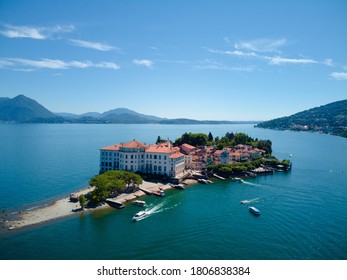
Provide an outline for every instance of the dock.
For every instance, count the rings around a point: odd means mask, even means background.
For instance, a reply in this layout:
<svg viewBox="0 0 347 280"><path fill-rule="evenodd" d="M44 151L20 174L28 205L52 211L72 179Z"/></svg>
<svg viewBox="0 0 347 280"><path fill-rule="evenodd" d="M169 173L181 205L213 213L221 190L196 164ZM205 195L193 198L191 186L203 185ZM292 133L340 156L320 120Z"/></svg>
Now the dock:
<svg viewBox="0 0 347 280"><path fill-rule="evenodd" d="M143 188L139 188L140 190L144 192L144 193L148 195L152 195L153 194L152 191L147 190Z"/></svg>
<svg viewBox="0 0 347 280"><path fill-rule="evenodd" d="M121 209L125 207L126 206L122 203L114 199L108 198L107 200L106 198L106 203L113 207L118 208L116 209Z"/></svg>
<svg viewBox="0 0 347 280"><path fill-rule="evenodd" d="M213 174L213 176L221 180L225 180L225 178L216 174Z"/></svg>

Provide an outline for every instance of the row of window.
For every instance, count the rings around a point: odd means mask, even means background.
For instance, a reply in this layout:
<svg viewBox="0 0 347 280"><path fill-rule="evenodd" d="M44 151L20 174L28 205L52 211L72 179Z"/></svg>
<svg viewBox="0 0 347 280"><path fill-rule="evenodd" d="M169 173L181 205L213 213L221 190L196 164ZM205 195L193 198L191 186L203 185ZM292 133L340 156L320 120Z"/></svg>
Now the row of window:
<svg viewBox="0 0 347 280"><path fill-rule="evenodd" d="M144 159L144 154L138 155L134 154L136 155L131 154L131 155L120 153L115 153L115 157L123 158L128 159L128 155L130 159L135 159L139 158ZM155 155L150 154L146 154L146 159L157 159L161 160L162 158L165 160L167 159L167 155L159 155L153 154ZM106 156L112 156L112 152L102 151L101 154L103 157Z"/></svg>

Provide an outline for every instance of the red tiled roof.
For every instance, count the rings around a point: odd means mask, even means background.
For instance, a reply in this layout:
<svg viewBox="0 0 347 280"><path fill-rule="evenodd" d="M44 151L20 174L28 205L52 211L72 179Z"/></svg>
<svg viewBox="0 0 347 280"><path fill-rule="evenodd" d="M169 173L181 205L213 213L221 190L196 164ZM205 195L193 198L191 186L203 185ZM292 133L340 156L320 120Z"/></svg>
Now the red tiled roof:
<svg viewBox="0 0 347 280"><path fill-rule="evenodd" d="M157 144L150 145L146 150L146 152L155 153L164 153L168 154L171 153L171 145L166 142L165 143Z"/></svg>
<svg viewBox="0 0 347 280"><path fill-rule="evenodd" d="M121 145L122 144L117 144L115 145L109 146L99 149L102 150L109 150L118 151Z"/></svg>
<svg viewBox="0 0 347 280"><path fill-rule="evenodd" d="M190 150L195 149L196 149L196 147L186 143L185 143L180 146L182 147Z"/></svg>
<svg viewBox="0 0 347 280"><path fill-rule="evenodd" d="M147 145L134 139L135 140L122 144L122 147L127 148L146 148L147 146Z"/></svg>
<svg viewBox="0 0 347 280"><path fill-rule="evenodd" d="M171 158L175 159L176 158L184 157L184 154L180 153L181 152L178 152L171 154L170 157Z"/></svg>

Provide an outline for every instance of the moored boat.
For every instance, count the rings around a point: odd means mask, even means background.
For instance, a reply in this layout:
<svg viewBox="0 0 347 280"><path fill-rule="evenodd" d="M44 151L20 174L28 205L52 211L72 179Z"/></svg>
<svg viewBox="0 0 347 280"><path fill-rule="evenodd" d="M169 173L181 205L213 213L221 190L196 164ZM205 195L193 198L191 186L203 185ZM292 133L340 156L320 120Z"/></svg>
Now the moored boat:
<svg viewBox="0 0 347 280"><path fill-rule="evenodd" d="M144 207L146 206L146 202L144 201L139 200L135 200L134 202L133 200L133 204Z"/></svg>
<svg viewBox="0 0 347 280"><path fill-rule="evenodd" d="M255 215L258 215L256 216L260 215L260 211L255 207L254 206L250 206L249 209L249 211Z"/></svg>
<svg viewBox="0 0 347 280"><path fill-rule="evenodd" d="M160 197L164 197L165 195L165 194L164 190L159 190L161 191L156 191L152 192L153 194Z"/></svg>
<svg viewBox="0 0 347 280"><path fill-rule="evenodd" d="M182 190L185 190L185 188L183 184L178 184L176 185L172 184L171 184L170 183L171 187Z"/></svg>
<svg viewBox="0 0 347 280"><path fill-rule="evenodd" d="M199 184L200 183L207 184L209 183L208 180L200 178L201 179L198 179Z"/></svg>

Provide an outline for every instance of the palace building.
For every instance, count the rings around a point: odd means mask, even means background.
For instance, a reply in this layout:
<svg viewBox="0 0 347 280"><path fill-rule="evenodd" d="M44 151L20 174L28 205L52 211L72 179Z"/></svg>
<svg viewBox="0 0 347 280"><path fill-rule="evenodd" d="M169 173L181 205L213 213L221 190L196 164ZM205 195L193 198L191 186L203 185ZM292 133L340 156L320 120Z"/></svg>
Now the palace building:
<svg viewBox="0 0 347 280"><path fill-rule="evenodd" d="M185 155L181 153L179 147L173 147L170 141L158 144L145 144L135 140L125 143L120 143L100 149L100 173L111 170L123 170L127 171L166 175L169 177L174 178L180 177L183 173L185 168Z"/></svg>

